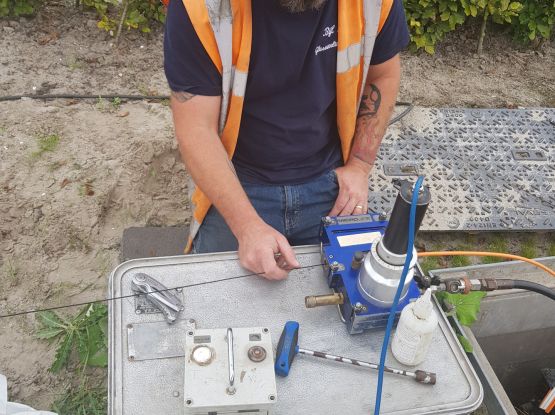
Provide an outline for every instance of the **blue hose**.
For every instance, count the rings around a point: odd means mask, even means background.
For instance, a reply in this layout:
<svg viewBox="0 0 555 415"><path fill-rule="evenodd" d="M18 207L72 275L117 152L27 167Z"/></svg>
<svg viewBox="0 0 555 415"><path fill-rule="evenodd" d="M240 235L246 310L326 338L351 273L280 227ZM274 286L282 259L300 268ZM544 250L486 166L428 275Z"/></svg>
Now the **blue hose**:
<svg viewBox="0 0 555 415"><path fill-rule="evenodd" d="M410 212L409 228L408 232L407 254L399 283L388 318L384 339L382 345L380 358L378 380L376 394L374 415L379 415L380 411L383 384L384 368L387 352L390 336L394 321L398 304L407 275L410 268L410 264L412 260L415 232L415 227L416 209L418 201L419 191L424 179L424 176L419 176L414 186Z"/></svg>

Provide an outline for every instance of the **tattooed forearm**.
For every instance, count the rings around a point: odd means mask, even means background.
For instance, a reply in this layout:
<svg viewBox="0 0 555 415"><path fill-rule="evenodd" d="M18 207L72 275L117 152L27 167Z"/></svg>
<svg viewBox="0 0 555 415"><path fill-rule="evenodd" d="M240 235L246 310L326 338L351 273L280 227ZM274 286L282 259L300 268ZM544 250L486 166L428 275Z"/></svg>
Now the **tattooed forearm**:
<svg viewBox="0 0 555 415"><path fill-rule="evenodd" d="M386 126L378 112L382 103L382 96L379 88L372 83L367 86L362 97L358 115L356 129L351 153L351 157L363 162L369 170L373 166Z"/></svg>
<svg viewBox="0 0 555 415"><path fill-rule="evenodd" d="M195 96L195 94L190 93L182 91L172 91L171 94L178 102L183 103L187 102L189 100Z"/></svg>
<svg viewBox="0 0 555 415"><path fill-rule="evenodd" d="M351 156L365 163L370 168L373 166L381 141L385 131L378 119L375 117L365 117L363 118L359 118L357 125L357 130L354 138Z"/></svg>
<svg viewBox="0 0 555 415"><path fill-rule="evenodd" d="M381 93L377 86L373 84L369 84L369 91L365 91L365 93L362 97L358 115L359 118L365 116L375 116L377 113L381 103Z"/></svg>

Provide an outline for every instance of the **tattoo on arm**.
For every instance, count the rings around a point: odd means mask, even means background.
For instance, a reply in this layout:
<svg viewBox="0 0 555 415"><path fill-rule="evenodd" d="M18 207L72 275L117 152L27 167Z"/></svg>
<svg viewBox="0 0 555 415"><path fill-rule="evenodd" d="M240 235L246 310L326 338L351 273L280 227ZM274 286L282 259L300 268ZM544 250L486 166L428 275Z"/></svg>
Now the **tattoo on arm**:
<svg viewBox="0 0 555 415"><path fill-rule="evenodd" d="M377 115L381 104L381 92L375 84L370 84L368 89L363 94L358 114L357 124L351 155L355 158L365 163L370 166L373 166L374 162L382 137L385 132L385 128L383 128Z"/></svg>
<svg viewBox="0 0 555 415"><path fill-rule="evenodd" d="M196 95L194 94L182 91L171 91L171 95L179 102L181 103L185 103Z"/></svg>
<svg viewBox="0 0 555 415"><path fill-rule="evenodd" d="M370 84L370 90L368 94L364 94L362 97L358 115L359 118L365 116L375 116L377 113L381 103L381 93L377 86L373 84Z"/></svg>

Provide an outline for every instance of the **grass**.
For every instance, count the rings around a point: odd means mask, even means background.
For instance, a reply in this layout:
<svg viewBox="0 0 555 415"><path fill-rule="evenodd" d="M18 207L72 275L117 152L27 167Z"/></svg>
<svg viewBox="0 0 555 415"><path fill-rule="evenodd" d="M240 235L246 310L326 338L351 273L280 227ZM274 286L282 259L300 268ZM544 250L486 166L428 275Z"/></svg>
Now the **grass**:
<svg viewBox="0 0 555 415"><path fill-rule="evenodd" d="M536 239L533 237L535 236L531 236L522 241L520 248L520 255L527 258L537 258L538 256L538 251L536 247Z"/></svg>
<svg viewBox="0 0 555 415"><path fill-rule="evenodd" d="M84 196L93 196L95 193L93 187L92 181L88 181L86 182L81 184L78 188L78 194L83 197Z"/></svg>
<svg viewBox="0 0 555 415"><path fill-rule="evenodd" d="M437 257L425 257L421 264L420 264L423 271L426 276L428 274L430 270L439 269L440 267L439 258Z"/></svg>
<svg viewBox="0 0 555 415"><path fill-rule="evenodd" d="M121 105L121 103L122 103L120 98L115 96L111 102L111 103L113 110L118 111Z"/></svg>
<svg viewBox="0 0 555 415"><path fill-rule="evenodd" d="M71 56L67 61L67 67L72 71L79 69L81 69L84 67L84 63L75 56Z"/></svg>
<svg viewBox="0 0 555 415"><path fill-rule="evenodd" d="M106 389L98 386L90 386L87 381L83 381L79 387L75 388L69 386L67 392L54 402L52 410L61 415L105 415L107 411L107 393Z"/></svg>
<svg viewBox="0 0 555 415"><path fill-rule="evenodd" d="M491 241L487 245L487 251L495 252L508 253L508 238L503 235L495 235ZM505 260L502 258L487 256L482 258L482 263L487 264L501 262Z"/></svg>
<svg viewBox="0 0 555 415"><path fill-rule="evenodd" d="M110 113L115 112L119 110L122 103L121 98L115 96L112 100L108 100L100 96L99 96L95 105L95 109L100 112L106 113Z"/></svg>
<svg viewBox="0 0 555 415"><path fill-rule="evenodd" d="M451 260L451 266L454 267L463 267L471 265L471 262L468 256L453 256Z"/></svg>
<svg viewBox="0 0 555 415"><path fill-rule="evenodd" d="M553 240L549 243L548 252L548 256L555 256L555 240Z"/></svg>
<svg viewBox="0 0 555 415"><path fill-rule="evenodd" d="M37 138L37 142L38 150L32 153L31 156L32 159L37 159L41 157L44 153L49 152L53 152L57 147L60 141L60 136L57 134L50 134L48 135L42 135Z"/></svg>
<svg viewBox="0 0 555 415"><path fill-rule="evenodd" d="M105 112L107 109L107 101L103 98L99 96L99 98L98 98L95 106L96 110L100 111L101 112Z"/></svg>
<svg viewBox="0 0 555 415"><path fill-rule="evenodd" d="M19 271L20 271L16 263L13 259L7 259L3 267L3 273L6 279L9 284L9 286L14 286L18 284L19 280Z"/></svg>

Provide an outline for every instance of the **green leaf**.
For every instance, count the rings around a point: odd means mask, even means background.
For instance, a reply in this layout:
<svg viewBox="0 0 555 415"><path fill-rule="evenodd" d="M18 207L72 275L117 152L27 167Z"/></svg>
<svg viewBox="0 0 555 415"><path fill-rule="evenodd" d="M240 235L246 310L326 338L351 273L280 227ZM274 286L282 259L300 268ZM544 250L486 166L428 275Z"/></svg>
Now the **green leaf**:
<svg viewBox="0 0 555 415"><path fill-rule="evenodd" d="M450 19L449 18L451 14L449 11L447 11L443 12L440 16L440 18L442 21L446 21Z"/></svg>
<svg viewBox="0 0 555 415"><path fill-rule="evenodd" d="M425 51L430 54L434 54L435 52L435 47L432 45L425 45L424 48Z"/></svg>
<svg viewBox="0 0 555 415"><path fill-rule="evenodd" d="M98 367L106 367L108 363L108 349L104 348L100 350L95 354L88 359L88 364L89 366Z"/></svg>
<svg viewBox="0 0 555 415"><path fill-rule="evenodd" d="M45 327L41 329L39 329L36 333L36 337L39 339L51 339L63 333L65 330L62 328Z"/></svg>
<svg viewBox="0 0 555 415"><path fill-rule="evenodd" d="M511 2L509 5L509 10L517 11L522 9L522 4L518 2Z"/></svg>
<svg viewBox="0 0 555 415"><path fill-rule="evenodd" d="M461 344L463 348L466 353L473 353L473 349L472 345L468 339L462 335L461 334L457 334L458 339Z"/></svg>
<svg viewBox="0 0 555 415"><path fill-rule="evenodd" d="M71 352L73 344L74 338L74 332L70 330L66 335L63 340L61 345L57 350L55 355L55 359L50 369L51 372L56 373L60 371L62 367L67 366Z"/></svg>
<svg viewBox="0 0 555 415"><path fill-rule="evenodd" d="M477 319L477 314L479 313L481 301L486 294L485 292L481 292L472 292L468 294L449 294L445 293L444 300L455 307L457 318L462 325L471 326Z"/></svg>
<svg viewBox="0 0 555 415"><path fill-rule="evenodd" d="M478 10L476 6L472 4L468 7L470 8L470 12L471 16L476 17L478 12Z"/></svg>
<svg viewBox="0 0 555 415"><path fill-rule="evenodd" d="M542 36L543 37L547 39L550 37L550 30L549 26L541 23L537 24L537 30Z"/></svg>
<svg viewBox="0 0 555 415"><path fill-rule="evenodd" d="M65 329L68 323L52 311L43 311L38 313L37 312L37 317L40 322L44 327L55 328L60 328Z"/></svg>

